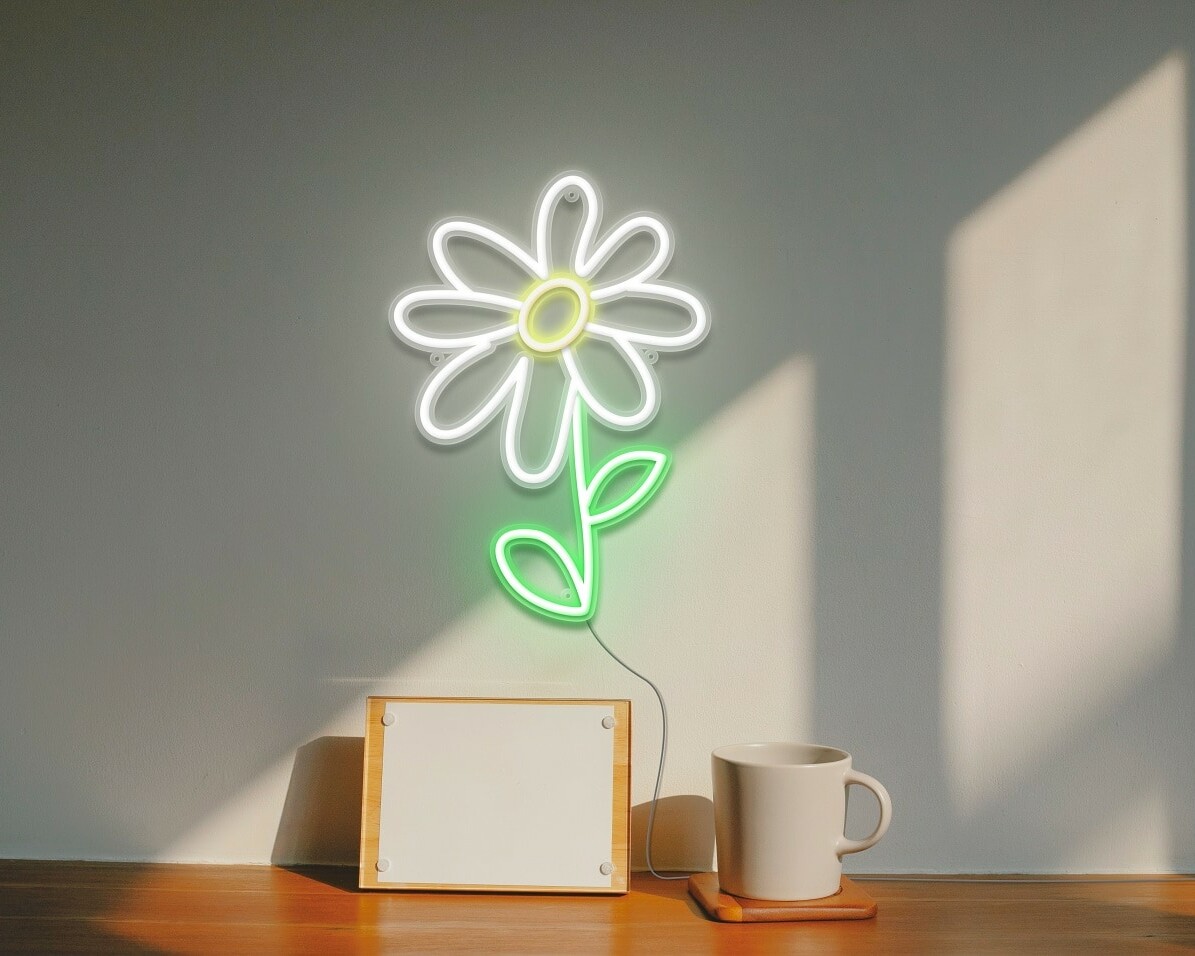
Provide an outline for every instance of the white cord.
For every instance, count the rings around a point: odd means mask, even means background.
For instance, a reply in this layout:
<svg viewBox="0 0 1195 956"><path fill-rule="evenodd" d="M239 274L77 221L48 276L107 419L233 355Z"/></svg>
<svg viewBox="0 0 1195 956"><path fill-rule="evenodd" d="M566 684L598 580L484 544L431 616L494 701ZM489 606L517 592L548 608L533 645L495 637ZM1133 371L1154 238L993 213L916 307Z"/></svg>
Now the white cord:
<svg viewBox="0 0 1195 956"><path fill-rule="evenodd" d="M666 705L661 692L654 682L634 669L614 653L602 640L588 619L586 623L592 635L602 649L617 663L633 675L647 684L654 692L659 702L662 720L662 736L658 769L652 801L650 806L646 836L645 853L647 866L650 873L658 879L667 880L688 879L688 874L668 876L657 872L652 863L652 843L656 810L659 798L666 756L668 739L668 722Z"/></svg>

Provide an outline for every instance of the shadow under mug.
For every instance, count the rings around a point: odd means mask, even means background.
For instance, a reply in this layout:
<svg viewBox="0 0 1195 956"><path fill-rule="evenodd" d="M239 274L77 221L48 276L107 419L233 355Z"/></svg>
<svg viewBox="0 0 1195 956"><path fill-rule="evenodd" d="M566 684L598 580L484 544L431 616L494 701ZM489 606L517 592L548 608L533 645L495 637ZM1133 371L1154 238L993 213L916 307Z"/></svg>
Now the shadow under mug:
<svg viewBox="0 0 1195 956"><path fill-rule="evenodd" d="M876 779L852 769L852 759L849 753L835 748L797 743L753 743L725 746L712 751L715 822L719 883L722 891L736 896L764 900L817 900L837 893L841 884L841 856L865 850L880 840L890 825L892 809L888 792ZM880 818L873 834L859 841L845 837L846 788L853 783L871 789L880 803Z"/></svg>

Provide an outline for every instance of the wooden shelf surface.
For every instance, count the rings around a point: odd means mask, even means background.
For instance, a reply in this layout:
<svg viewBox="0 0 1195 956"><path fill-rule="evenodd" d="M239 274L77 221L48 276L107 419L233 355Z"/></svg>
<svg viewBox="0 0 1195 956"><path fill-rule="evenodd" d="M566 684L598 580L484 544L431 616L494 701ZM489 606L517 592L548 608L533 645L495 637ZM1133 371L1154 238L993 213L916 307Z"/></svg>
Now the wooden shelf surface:
<svg viewBox="0 0 1195 956"><path fill-rule="evenodd" d="M368 953L667 954L783 954L1188 953L1195 949L1195 878L1073 878L1049 883L1031 879L905 878L871 881L855 876L880 905L877 918L855 922L733 925L710 922L688 896L684 879L666 882L635 873L631 892L622 898L365 892L356 888L356 869L331 867L298 868L0 861L0 953Z"/></svg>

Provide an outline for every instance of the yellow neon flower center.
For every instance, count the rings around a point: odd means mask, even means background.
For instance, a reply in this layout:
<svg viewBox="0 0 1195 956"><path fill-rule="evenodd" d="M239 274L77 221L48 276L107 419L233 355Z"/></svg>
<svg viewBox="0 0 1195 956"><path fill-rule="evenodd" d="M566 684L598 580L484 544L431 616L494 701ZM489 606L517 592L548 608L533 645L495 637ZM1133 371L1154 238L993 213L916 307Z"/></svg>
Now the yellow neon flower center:
<svg viewBox="0 0 1195 956"><path fill-rule="evenodd" d="M524 301L518 316L518 329L520 337L527 348L540 353L549 353L562 350L578 339L590 319L592 307L587 291L576 279L569 277L557 277L545 281L536 286Z"/></svg>

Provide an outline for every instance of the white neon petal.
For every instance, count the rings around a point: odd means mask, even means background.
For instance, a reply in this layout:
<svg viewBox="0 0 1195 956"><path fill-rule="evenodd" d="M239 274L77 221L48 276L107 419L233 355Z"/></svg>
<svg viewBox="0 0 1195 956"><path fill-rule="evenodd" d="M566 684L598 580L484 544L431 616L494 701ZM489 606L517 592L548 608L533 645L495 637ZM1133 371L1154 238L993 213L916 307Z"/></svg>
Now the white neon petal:
<svg viewBox="0 0 1195 956"><path fill-rule="evenodd" d="M642 350L613 336L593 336L568 349L568 360L561 352L561 358L570 375L575 378L588 407L599 420L620 429L636 428L649 421L657 409L662 393L656 372L645 359Z"/></svg>
<svg viewBox="0 0 1195 956"><path fill-rule="evenodd" d="M590 295L597 301L617 296L633 285L656 278L668 263L672 253L673 245L670 233L666 225L659 218L646 214L641 214L623 221L610 232L592 254L583 259L579 255L575 270L582 278L593 277L596 284ZM620 279L597 283L597 273L625 242L638 233L646 233L653 237L655 244L653 252L647 263L632 274Z"/></svg>
<svg viewBox="0 0 1195 956"><path fill-rule="evenodd" d="M536 257L541 278L547 278L554 266L551 260L550 240L552 219L556 208L563 195L572 188L579 193L579 201L584 200L585 215L574 254L578 258L586 253L597 228L601 213L601 198L595 187L583 176L577 173L566 173L548 185L539 199L535 215Z"/></svg>
<svg viewBox="0 0 1195 956"><path fill-rule="evenodd" d="M608 335L609 340L627 361L639 384L641 404L634 412L624 413L612 409L598 398L583 376L573 349L564 349L560 354L579 394L597 418L606 424L619 429L633 429L641 426L651 419L658 410L660 394L654 373L637 348L615 331Z"/></svg>
<svg viewBox="0 0 1195 956"><path fill-rule="evenodd" d="M681 331L664 333L608 326L598 322L589 321L586 331L613 340L628 342L661 350L678 350L691 347L701 341L709 330L709 311L696 296L681 287L659 283L634 283L621 292L618 298L640 297L669 303L687 311L690 317L689 325ZM591 298L597 299L596 294L591 294Z"/></svg>
<svg viewBox="0 0 1195 956"><path fill-rule="evenodd" d="M493 343L514 337L519 331L513 316L520 309L517 300L487 293L467 293L454 289L420 289L405 295L397 301L391 313L391 326L397 336L409 345L427 351L443 351L468 348L488 342ZM438 331L430 321L417 321L417 312L438 307L445 307L463 311L477 311L480 322L476 328L467 331L457 329ZM514 311L509 307L514 303Z"/></svg>
<svg viewBox="0 0 1195 956"><path fill-rule="evenodd" d="M408 292L397 300L391 312L391 326L398 337L412 346L431 351L467 348L487 343L495 343L514 336L518 332L512 318L522 304L518 300L490 293L451 289L422 289ZM456 333L434 334L416 329L410 322L410 311L424 306L442 306L484 309L498 313L492 327L470 333Z"/></svg>
<svg viewBox="0 0 1195 956"><path fill-rule="evenodd" d="M572 415L577 399L576 384L570 381L564 387L551 447L546 459L539 465L528 465L523 459L521 439L524 419L529 399L530 381L533 374L534 360L525 355L520 357L520 376L512 392L510 404L505 418L502 451L503 463L509 475L514 481L527 487L539 487L551 483L561 472L567 454Z"/></svg>
<svg viewBox="0 0 1195 956"><path fill-rule="evenodd" d="M532 256L516 243L489 225L470 220L451 220L442 223L436 227L431 237L430 250L436 269L443 279L456 289L467 291L471 288L459 275L452 263L447 250L447 241L454 237L474 239L504 254L528 272L529 277L547 278L547 274Z"/></svg>
<svg viewBox="0 0 1195 956"><path fill-rule="evenodd" d="M614 456L601 467L591 480L586 489L586 504L590 504L607 476L627 461L648 460L654 462L637 489L624 500L600 513L590 515L588 520L595 525L608 523L636 507L648 495L654 490L668 457L662 452L646 449L636 449Z"/></svg>
<svg viewBox="0 0 1195 956"><path fill-rule="evenodd" d="M584 618L588 616L591 600L591 583L585 579L570 555L554 537L540 529L528 528L515 528L503 533L495 542L495 560L508 586L529 604L548 613L567 617ZM566 605L547 599L528 588L510 564L507 555L507 544L516 539L538 541L555 554L565 568L578 599L578 605Z"/></svg>
<svg viewBox="0 0 1195 956"><path fill-rule="evenodd" d="M445 444L455 443L469 439L484 427L500 410L517 387L520 377L526 375L519 365L520 360L527 361L526 356L519 356L489 395L471 414L456 422L444 424L437 420L436 406L445 389L465 370L490 356L494 349L493 343L483 342L460 353L439 368L426 383L417 403L417 419L420 429L430 440Z"/></svg>

